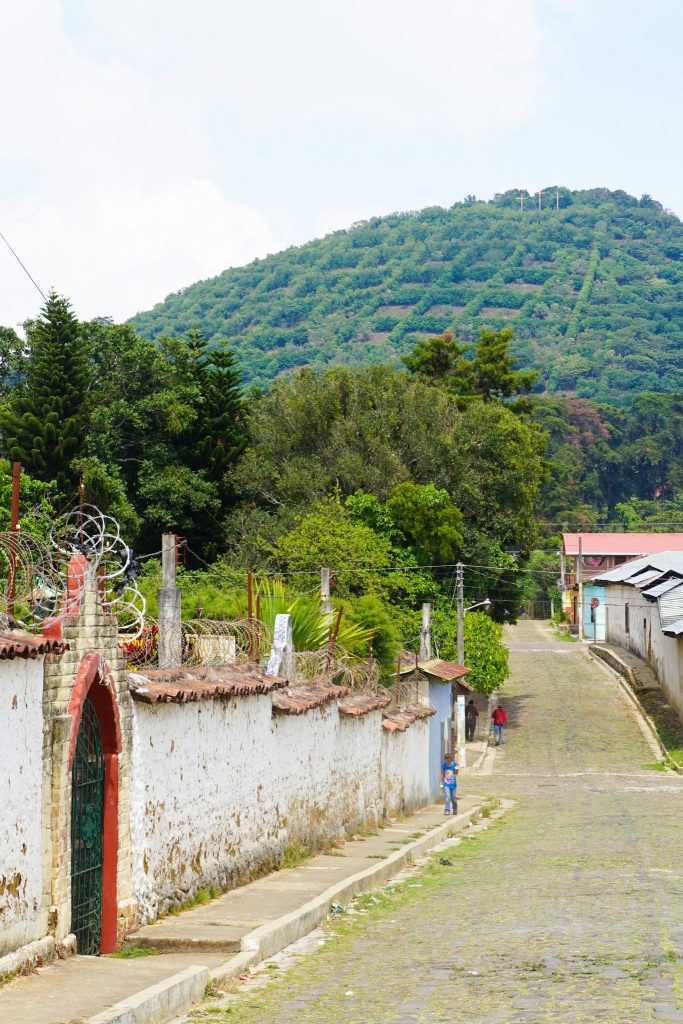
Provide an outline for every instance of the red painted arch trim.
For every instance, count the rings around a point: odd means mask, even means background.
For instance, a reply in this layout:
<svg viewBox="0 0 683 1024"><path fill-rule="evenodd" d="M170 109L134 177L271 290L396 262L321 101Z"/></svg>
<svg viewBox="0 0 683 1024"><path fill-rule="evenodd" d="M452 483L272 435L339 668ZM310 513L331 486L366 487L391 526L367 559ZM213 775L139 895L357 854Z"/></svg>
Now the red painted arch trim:
<svg viewBox="0 0 683 1024"><path fill-rule="evenodd" d="M67 711L73 719L70 741L68 767L71 771L84 701L89 697L98 715L102 736L104 752L120 754L122 750L121 728L119 710L113 692L113 679L110 669L102 655L96 652L91 652L84 657L77 672Z"/></svg>
<svg viewBox="0 0 683 1024"><path fill-rule="evenodd" d="M97 714L102 736L105 766L103 824L102 896L100 949L102 953L110 953L116 948L117 940L118 898L117 889L119 776L119 757L122 747L119 709L113 691L113 679L108 665L99 653L91 652L84 657L77 672L67 712L73 719L69 750L68 771L72 768L84 702L89 698Z"/></svg>

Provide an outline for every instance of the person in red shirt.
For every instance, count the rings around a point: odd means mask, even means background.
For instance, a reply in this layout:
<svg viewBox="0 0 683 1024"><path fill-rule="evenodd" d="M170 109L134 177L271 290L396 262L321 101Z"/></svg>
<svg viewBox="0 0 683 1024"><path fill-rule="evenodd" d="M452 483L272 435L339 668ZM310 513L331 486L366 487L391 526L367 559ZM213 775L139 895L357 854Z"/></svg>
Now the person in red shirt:
<svg viewBox="0 0 683 1024"><path fill-rule="evenodd" d="M497 706L494 710L492 716L495 745L499 745L504 742L503 735L505 726L507 722L507 714L499 702Z"/></svg>

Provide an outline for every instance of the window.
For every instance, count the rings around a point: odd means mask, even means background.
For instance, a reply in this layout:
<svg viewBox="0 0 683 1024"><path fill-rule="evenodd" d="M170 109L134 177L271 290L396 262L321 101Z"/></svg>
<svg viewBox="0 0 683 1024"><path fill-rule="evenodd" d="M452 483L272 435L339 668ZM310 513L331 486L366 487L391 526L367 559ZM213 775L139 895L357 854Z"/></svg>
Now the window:
<svg viewBox="0 0 683 1024"><path fill-rule="evenodd" d="M627 601L624 606L624 625L625 633L629 634L630 630L629 615L629 605Z"/></svg>

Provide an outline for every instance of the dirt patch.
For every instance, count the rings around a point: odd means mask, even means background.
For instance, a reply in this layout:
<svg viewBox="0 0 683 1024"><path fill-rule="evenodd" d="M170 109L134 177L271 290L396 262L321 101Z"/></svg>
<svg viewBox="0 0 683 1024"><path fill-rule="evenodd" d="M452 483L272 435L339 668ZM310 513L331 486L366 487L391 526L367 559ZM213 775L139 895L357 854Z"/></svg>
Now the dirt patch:
<svg viewBox="0 0 683 1024"><path fill-rule="evenodd" d="M511 318L517 315L519 310L515 308L491 306L483 306L478 315L485 317L492 317Z"/></svg>

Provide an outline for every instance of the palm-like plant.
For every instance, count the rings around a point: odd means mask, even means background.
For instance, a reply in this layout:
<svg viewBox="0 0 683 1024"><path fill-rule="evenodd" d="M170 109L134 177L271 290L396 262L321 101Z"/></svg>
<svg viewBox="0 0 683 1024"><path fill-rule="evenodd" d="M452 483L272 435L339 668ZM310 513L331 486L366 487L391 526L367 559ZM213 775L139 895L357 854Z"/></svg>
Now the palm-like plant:
<svg viewBox="0 0 683 1024"><path fill-rule="evenodd" d="M329 613L325 611L320 594L316 593L291 598L286 594L284 580L277 578L260 581L256 584L256 592L260 599L260 618L272 637L276 614L290 614L292 622L294 648L298 652L313 652L325 649L330 642L330 635L337 623L337 612ZM351 656L367 650L374 633L374 629L346 620L343 615L336 634L335 653L340 650Z"/></svg>

